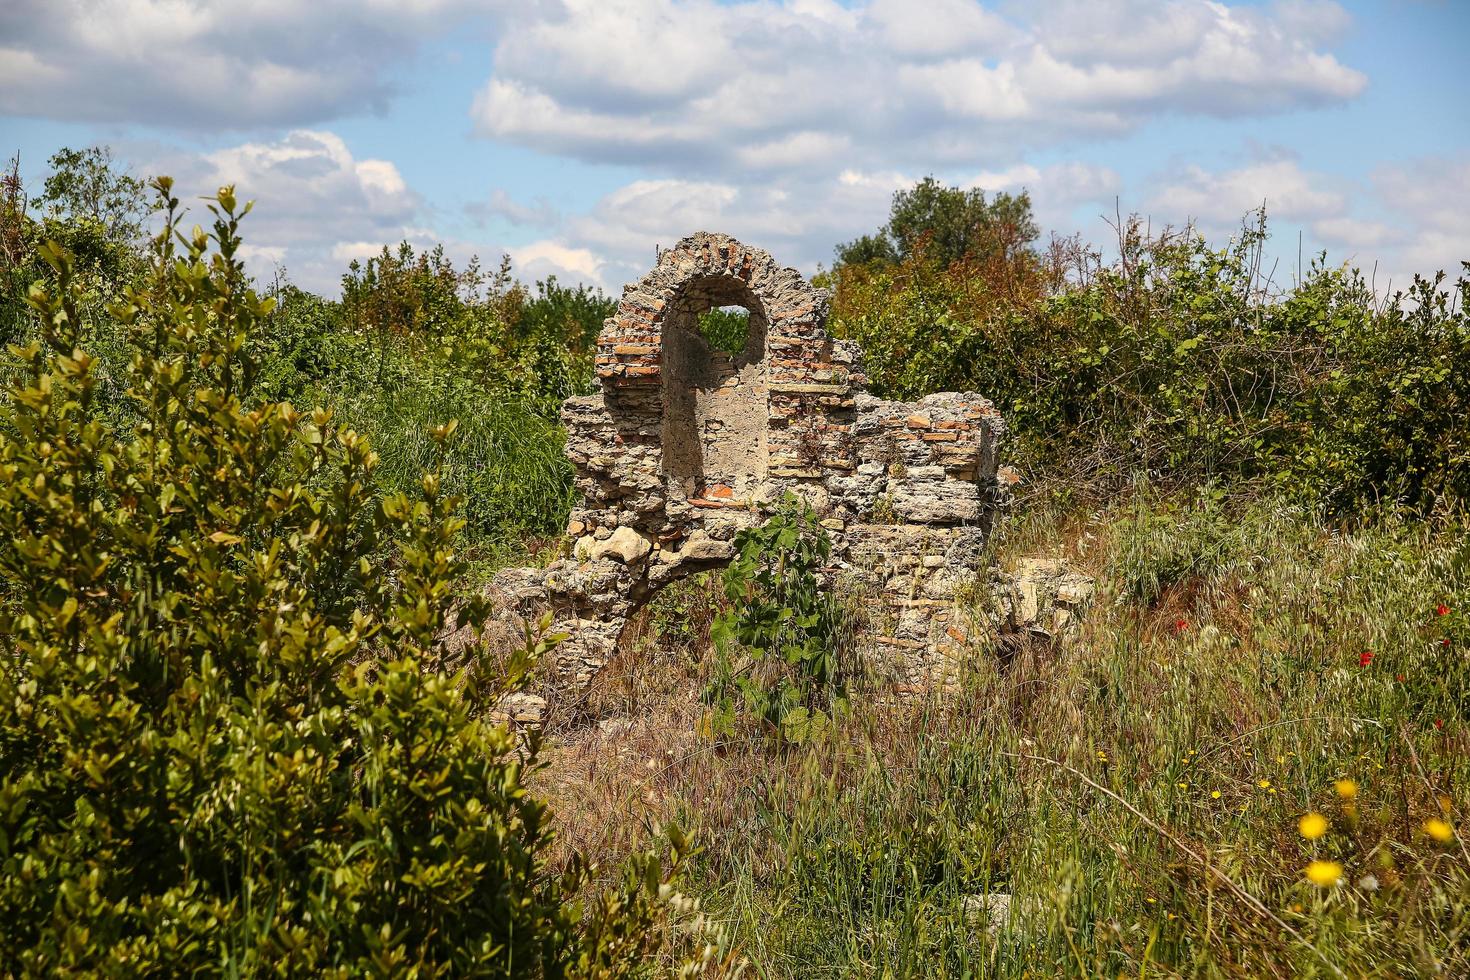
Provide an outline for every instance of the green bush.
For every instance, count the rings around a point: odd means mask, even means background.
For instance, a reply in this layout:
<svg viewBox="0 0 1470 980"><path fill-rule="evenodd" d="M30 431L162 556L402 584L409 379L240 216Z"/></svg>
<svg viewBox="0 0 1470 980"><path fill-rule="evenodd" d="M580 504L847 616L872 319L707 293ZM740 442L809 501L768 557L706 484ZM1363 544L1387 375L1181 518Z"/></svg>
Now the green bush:
<svg viewBox="0 0 1470 980"><path fill-rule="evenodd" d="M379 460L363 438L320 409L307 417L285 402L244 403L255 376L251 336L271 308L250 289L239 260L239 208L229 187L215 198L213 233L177 234L177 204L165 177L155 183L168 213L146 282L114 309L132 357L125 376L133 420L124 426L99 409L97 359L87 352L71 255L55 245L43 248L59 288L32 288L39 339L11 351L20 372L0 415L0 916L0 962L14 975L98 974L536 976L621 974L640 970L656 940L657 897L667 892L656 857L641 857L612 892L588 894L591 869L575 859L563 875L549 870L547 810L525 785L537 748L487 720L486 708L516 684L538 651L533 643L503 666L474 644L455 652L442 640L452 622L474 626L486 609L451 592L463 565L454 544L462 524L437 468L421 475L416 493L380 495L374 483Z"/></svg>
<svg viewBox="0 0 1470 980"><path fill-rule="evenodd" d="M724 572L723 585L730 606L716 617L710 630L718 654L716 673L704 696L713 708L712 726L716 730L730 729L736 718L736 698L780 737L798 743L824 731L830 722L829 712L845 707L845 689L851 670L841 655L841 605L819 577L831 556L831 542L810 507L789 493L763 524L737 532L735 558Z"/></svg>
<svg viewBox="0 0 1470 980"><path fill-rule="evenodd" d="M899 263L843 266L837 271L833 329L864 344L874 385L884 396L910 398L940 390L976 390L994 399L1014 433L1013 458L1034 469L1101 487L1121 487L1141 474L1156 481L1230 481L1268 484L1342 511L1387 501L1430 510L1439 499L1470 500L1470 376L1456 367L1470 359L1470 280L1417 279L1406 292L1381 301L1357 271L1316 264L1292 288L1278 288L1262 272L1266 233L1264 214L1222 250L1190 232L1147 236L1135 222L1122 228L1117 262L1105 266L1076 243L1056 242L1046 254L1023 250L1001 259L943 265L918 255Z"/></svg>

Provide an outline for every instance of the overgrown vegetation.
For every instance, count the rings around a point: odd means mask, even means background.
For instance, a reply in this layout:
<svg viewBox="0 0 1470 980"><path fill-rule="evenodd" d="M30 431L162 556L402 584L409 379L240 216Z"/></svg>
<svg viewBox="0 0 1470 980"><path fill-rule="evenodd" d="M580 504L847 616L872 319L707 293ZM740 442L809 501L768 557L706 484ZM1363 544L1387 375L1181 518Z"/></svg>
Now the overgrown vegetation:
<svg viewBox="0 0 1470 980"><path fill-rule="evenodd" d="M831 542L811 508L789 493L762 524L736 533L736 555L722 577L728 607L712 620L711 636L716 652L716 672L703 697L713 707L706 730L727 735L735 729L739 712L748 711L779 739L799 744L822 734L830 724L833 713L846 710L846 685L854 670L841 641L842 610L829 586L819 578L831 555Z"/></svg>
<svg viewBox="0 0 1470 980"><path fill-rule="evenodd" d="M778 752L749 737L703 738L686 692L719 668L679 654L638 666L640 712L625 730L574 735L549 776L570 838L613 855L642 840L631 828L678 814L706 845L691 870L712 913L727 919L757 974L873 976L1455 976L1470 970L1470 858L1463 847L1470 671L1463 611L1470 598L1470 557L1462 529L1379 517L1345 533L1280 495L1248 500L1165 494L1140 486L1124 500L1087 510L1034 508L1009 528L998 558L1061 553L1097 577L1100 593L1076 643L1062 651L1033 644L1005 663L979 647L962 690L916 702L881 701L865 690L823 735Z"/></svg>
<svg viewBox="0 0 1470 980"><path fill-rule="evenodd" d="M1117 260L1107 264L1076 241L1053 241L1047 250L976 248L956 256L922 235L902 260L841 265L835 273L834 329L863 343L875 388L889 397L909 398L940 390L975 390L996 401L1013 433L1013 458L1039 477L1112 491L1141 475L1163 482L1246 481L1272 486L1343 513L1394 502L1425 510L1470 496L1470 377L1453 367L1470 359L1470 279L1419 278L1405 292L1380 300L1357 271L1314 263L1299 283L1283 288L1264 269L1265 217L1261 213L1226 248L1213 248L1189 229L1148 235L1136 219L1120 227ZM894 204L895 221L907 205L901 194Z"/></svg>
<svg viewBox="0 0 1470 980"><path fill-rule="evenodd" d="M444 640L449 623L475 628L487 604L454 596L466 566L454 547L463 526L437 460L420 474L414 495L376 487L379 458L363 437L320 408L305 417L288 403L249 399L257 371L250 341L273 307L250 287L239 259L241 208L228 187L214 200L212 232L178 233L178 202L166 177L156 182L165 212L146 277L112 308L127 359L116 377L127 406L105 405L73 254L52 242L39 248L56 284L29 291L40 336L9 351L17 363L0 424L0 870L0 963L12 975L210 974L229 975L620 976L638 972L658 947L668 885L656 855L635 859L620 887L590 892L592 868L576 860L553 874L546 806L523 783L537 767L537 745L488 720L489 706L519 683L547 640L500 660L474 642L454 650ZM452 421L431 430L435 444L452 442ZM676 863L686 846L671 833Z"/></svg>
<svg viewBox="0 0 1470 980"><path fill-rule="evenodd" d="M958 689L921 701L890 698L853 669L863 600L824 587L824 529L794 501L742 536L731 567L670 586L645 614L587 699L593 725L519 743L487 713L537 656L537 637L507 653L444 638L485 611L473 597L485 572L557 539L574 498L556 410L567 395L591 390L594 338L613 301L592 290L536 283L401 244L346 270L340 301L247 279L239 261L239 207L222 191L210 234L146 238L141 183L94 150L61 152L33 198L13 170L0 187L0 379L0 889L0 973L109 973L593 975L749 966L760 976L1381 976L1470 974L1470 864L1463 819L1470 752L1470 539L1465 526L1470 279L1435 276L1382 298L1355 272L1318 263L1290 285L1266 272L1263 215L1224 247L1122 221L1115 259L1065 239L1041 247L1026 196L988 198L929 180L898 195L885 228L838 249L832 326L865 346L874 387L890 398L969 388L996 400L1027 482L997 541L997 561L1064 554L1100 586L1076 644L993 650L977 630ZM699 327L716 350L744 352L750 323L740 310L712 310ZM667 849L723 925L726 943L671 889ZM694 828L702 851L655 831L669 821Z"/></svg>

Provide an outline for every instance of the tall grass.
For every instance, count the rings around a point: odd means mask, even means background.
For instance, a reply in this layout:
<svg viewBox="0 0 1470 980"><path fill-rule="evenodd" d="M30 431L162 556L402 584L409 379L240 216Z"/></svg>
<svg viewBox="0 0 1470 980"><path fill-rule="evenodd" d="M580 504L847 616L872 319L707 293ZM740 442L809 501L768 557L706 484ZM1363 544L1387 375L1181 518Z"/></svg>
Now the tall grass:
<svg viewBox="0 0 1470 980"><path fill-rule="evenodd" d="M563 453L564 433L558 425L522 401L490 395L465 385L407 384L346 394L336 402L339 414L365 434L381 457L379 472L385 488L413 491L438 450L431 435L435 428L454 418L459 421L442 474L446 491L463 498L462 515L466 521L464 539L481 571L524 557L541 542L561 535L574 499L571 466Z"/></svg>
<svg viewBox="0 0 1470 980"><path fill-rule="evenodd" d="M1461 835L1470 751L1466 706L1470 670L1459 609L1470 600L1463 527L1401 523L1388 516L1345 530L1276 499L1236 505L1218 495L1161 497L1143 489L1096 513L1034 511L1001 542L1002 562L1051 546L1096 574L1100 592L1076 642L1064 650L1031 646L1005 665L987 649L976 649L963 694L917 703L855 695L856 709L829 739L801 752L700 739L698 709L686 699L704 666L696 650L629 652L621 671L664 686L663 703L620 728L570 735L549 774L569 840L612 855L640 840L639 828L673 816L697 828L704 850L695 873L709 909L722 919L759 976L1129 976L1466 975L1470 970L1470 861L1460 836L1443 843L1424 831L1427 819L1444 819ZM1341 880L1325 888L1303 874L1316 858L1341 864ZM1314 842L1298 832L1298 819L1311 811L1327 816L1331 830Z"/></svg>

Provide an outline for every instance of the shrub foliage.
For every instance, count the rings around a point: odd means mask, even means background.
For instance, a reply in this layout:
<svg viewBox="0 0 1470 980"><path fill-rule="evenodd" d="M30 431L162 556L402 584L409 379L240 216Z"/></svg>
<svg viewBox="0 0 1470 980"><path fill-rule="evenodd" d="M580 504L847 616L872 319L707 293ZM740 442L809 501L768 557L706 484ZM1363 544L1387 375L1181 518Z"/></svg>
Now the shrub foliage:
<svg viewBox="0 0 1470 980"><path fill-rule="evenodd" d="M781 738L800 743L827 729L831 711L845 707L846 685L852 672L840 635L843 626L841 604L820 577L831 556L831 542L810 506L789 493L763 524L736 533L737 556L724 572L723 588L730 605L715 618L710 632L718 654L716 673L704 695L712 707L713 729L726 730L735 724L737 700Z"/></svg>
<svg viewBox="0 0 1470 980"><path fill-rule="evenodd" d="M0 961L19 974L558 975L631 970L647 951L660 872L656 859L639 862L621 891L578 905L590 870L576 862L565 876L547 870L547 810L524 786L536 749L485 719L483 708L517 679L535 650L513 659L509 672L490 671L475 647L452 656L441 639L452 617L473 625L485 610L450 591L464 567L454 544L461 525L438 471L423 473L415 494L377 492L378 455L323 409L306 416L285 402L244 403L255 377L250 338L272 307L250 288L239 260L241 208L228 187L213 200L213 231L180 235L169 180L155 182L167 210L147 280L113 309L129 346L126 425L98 410L98 360L87 352L71 254L56 245L43 248L57 286L30 291L40 336L11 350L21 373L0 415L0 916Z"/></svg>
<svg viewBox="0 0 1470 980"><path fill-rule="evenodd" d="M994 399L1015 435L1018 461L1060 477L1120 486L1141 474L1171 482L1223 480L1264 482L1343 510L1389 501L1427 509L1440 499L1470 497L1470 377L1453 367L1470 359L1470 279L1417 278L1406 292L1381 299L1357 271L1317 263L1291 288L1279 288L1264 270L1265 218L1261 215L1224 249L1214 249L1190 230L1149 236L1135 220L1120 229L1117 261L1107 265L1075 242L1056 242L1044 253L1027 249L943 262L921 252L896 263L848 264L837 269L833 326L864 345L875 386L886 396L908 398L940 390L976 390Z"/></svg>

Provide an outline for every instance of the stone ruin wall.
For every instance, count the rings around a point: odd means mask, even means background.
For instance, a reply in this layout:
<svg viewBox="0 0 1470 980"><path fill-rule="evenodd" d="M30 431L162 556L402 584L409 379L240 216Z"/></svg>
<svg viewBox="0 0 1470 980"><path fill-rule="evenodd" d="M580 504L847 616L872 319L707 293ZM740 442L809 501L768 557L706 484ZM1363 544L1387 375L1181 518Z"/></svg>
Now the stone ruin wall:
<svg viewBox="0 0 1470 980"><path fill-rule="evenodd" d="M568 399L561 414L582 503L566 528L572 553L542 570L516 569L496 578L502 597L528 616L550 606L557 632L566 632L545 694L577 693L614 653L627 620L665 585L687 574L723 566L733 557L736 532L761 520L760 506L793 491L813 505L833 541L832 579L864 595L868 632L863 644L898 685L920 684L966 640L968 625L955 617L955 596L976 581L984 548L1003 488L997 480L997 454L1006 427L992 403L975 393L942 393L909 403L880 400L866 392L859 348L827 334L828 295L764 252L721 234L698 233L661 254L654 269L625 291L599 336L596 367L600 393ZM711 349L696 327L699 313L720 306L743 306L751 312L748 347L735 356ZM537 701L520 709L529 718L545 707Z"/></svg>

